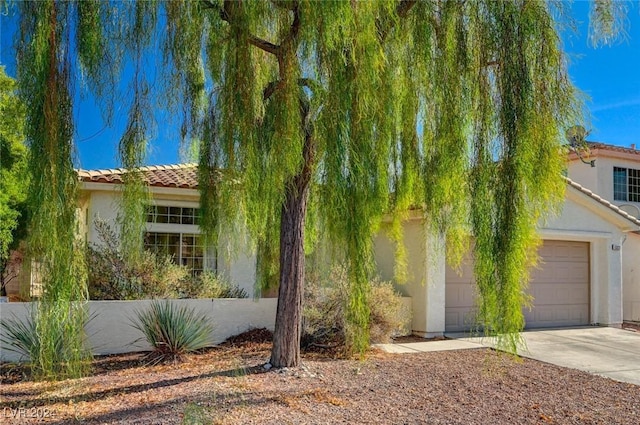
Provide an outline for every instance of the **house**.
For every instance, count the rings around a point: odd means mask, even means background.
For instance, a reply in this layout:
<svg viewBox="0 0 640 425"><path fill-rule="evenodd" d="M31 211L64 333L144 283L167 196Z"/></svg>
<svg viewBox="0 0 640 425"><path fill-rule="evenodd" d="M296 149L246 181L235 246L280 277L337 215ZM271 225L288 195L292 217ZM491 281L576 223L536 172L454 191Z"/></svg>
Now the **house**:
<svg viewBox="0 0 640 425"><path fill-rule="evenodd" d="M146 248L171 255L176 263L186 266L196 273L205 270L210 270L222 274L252 296L254 292L255 274L255 259L253 255L240 252L233 256L224 254L210 247L205 247L199 230L199 193L197 187L197 164L179 164L181 165L147 166L140 169L146 182L148 182L151 200L147 217L145 243ZM79 170L78 175L81 181L79 201L80 231L88 243L100 243L98 234L93 224L97 217L113 226L117 226L119 193L122 188L124 169L108 169L106 170Z"/></svg>
<svg viewBox="0 0 640 425"><path fill-rule="evenodd" d="M595 167L586 166L575 154L569 157L566 197L561 215L539 225L543 242L539 253L542 261L533 272L529 290L534 297L533 309L524 312L529 328L596 324L618 326L624 320L640 320L640 274L637 268L640 258L640 214L633 207L640 207L638 185L640 154L639 150L599 144L592 146L592 157L596 159ZM188 266L195 272L205 269L215 270L253 295L255 276L255 256L249 253L240 253L234 258L203 246L198 225L198 200L196 164L142 167L141 171L149 185L151 196L145 239L146 247L171 254L176 262ZM427 233L421 215L417 212L404 223L405 241L407 247L409 278L406 284L398 286L398 291L411 298L413 314L412 327L413 333L426 337L438 336L446 332L468 330L474 322L475 289L473 284L472 259L469 254L459 271L448 266L444 253L446 241ZM80 170L81 194L79 203L80 231L88 242L99 242L93 223L97 216L111 223L117 222L118 200L124 169L105 170ZM381 277L387 281L393 278L394 244L382 233L375 238L375 257Z"/></svg>
<svg viewBox="0 0 640 425"><path fill-rule="evenodd" d="M619 326L623 320L640 321L640 212L635 208L640 207L640 150L601 144L591 144L591 155L585 165L575 153L569 156L567 184L564 206L559 216L539 225L543 243L539 250L540 264L532 273L529 291L534 297L533 308L524 312L528 328L586 325L593 324ZM403 294L412 298L413 316L413 333L427 337L439 336L444 332L466 331L473 327L476 295L473 283L473 261L468 254L459 271L448 266L444 253L444 242L432 236L425 237L425 230L418 216L405 223L405 238L411 275L407 284L398 288ZM393 279L393 243L381 233L376 240L376 260L383 279ZM589 166L593 158L595 167Z"/></svg>
<svg viewBox="0 0 640 425"><path fill-rule="evenodd" d="M634 144L629 148L593 142L588 142L589 152L589 161L594 160L595 167L586 167L575 153L571 154L569 158L568 175L572 180L606 200L636 218L640 220L640 151ZM640 321L640 232L627 232L622 242L623 294L623 318L627 321Z"/></svg>

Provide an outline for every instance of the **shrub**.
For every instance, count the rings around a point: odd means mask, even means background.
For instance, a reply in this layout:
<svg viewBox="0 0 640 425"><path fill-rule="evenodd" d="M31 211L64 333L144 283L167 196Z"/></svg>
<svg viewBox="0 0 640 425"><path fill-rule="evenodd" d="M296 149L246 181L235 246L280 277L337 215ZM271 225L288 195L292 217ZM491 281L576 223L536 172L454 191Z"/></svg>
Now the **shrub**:
<svg viewBox="0 0 640 425"><path fill-rule="evenodd" d="M172 296L173 287L190 278L190 273L187 268L174 264L169 256L156 254L146 250L136 259L126 258L121 251L117 233L103 220L98 219L94 224L101 244L90 244L87 248L89 298L96 300L117 300L152 298L157 297L162 298Z"/></svg>
<svg viewBox="0 0 640 425"><path fill-rule="evenodd" d="M3 349L16 353L25 358L29 359L31 371L36 379L51 379L82 376L89 367L89 361L91 357L89 350L83 349L81 353L72 353L70 347L65 342L67 328L70 324L63 320L54 322L44 331L48 332L45 339L37 325L38 321L36 315L39 310L34 310L31 316L24 321L14 318L0 320L0 326L5 330L0 342ZM79 357L82 361L78 364L72 365L72 360ZM94 317L85 317L83 327ZM52 344L49 350L44 350L43 344ZM45 353L53 353L53 356L49 356Z"/></svg>
<svg viewBox="0 0 640 425"><path fill-rule="evenodd" d="M232 284L213 272L205 271L199 275L185 281L188 286L182 291L180 298L247 298L248 296L245 290Z"/></svg>
<svg viewBox="0 0 640 425"><path fill-rule="evenodd" d="M151 355L152 360L156 362L179 361L185 354L199 350L211 344L210 336L213 328L205 315L185 306L179 306L174 302L167 300L154 300L148 309L137 313L136 318L132 322L132 326L142 332L147 340L153 348Z"/></svg>
<svg viewBox="0 0 640 425"><path fill-rule="evenodd" d="M305 301L303 319L303 336L302 343L303 347L319 346L340 347L347 349L347 335L346 304L348 300L349 281L346 267L333 267L327 279L321 279L316 275L310 274L305 283ZM402 302L400 295L396 292L391 283L374 279L370 283L367 295L367 301L370 309L369 326L370 337L372 343L379 343L388 342L391 337L402 334L410 319L409 311Z"/></svg>
<svg viewBox="0 0 640 425"><path fill-rule="evenodd" d="M137 259L124 258L117 235L105 221L97 219L95 225L101 244L90 244L87 248L89 298L95 300L118 300L156 298L246 298L248 293L211 272L205 272L199 275L193 276L187 267L174 264L171 257L145 250Z"/></svg>
<svg viewBox="0 0 640 425"><path fill-rule="evenodd" d="M33 320L28 319L24 322L16 318L11 319L1 319L0 324L6 333L3 336L0 340L4 349L18 354L29 359L34 358L39 350L39 340ZM61 340L57 340L58 342L56 345L61 348Z"/></svg>

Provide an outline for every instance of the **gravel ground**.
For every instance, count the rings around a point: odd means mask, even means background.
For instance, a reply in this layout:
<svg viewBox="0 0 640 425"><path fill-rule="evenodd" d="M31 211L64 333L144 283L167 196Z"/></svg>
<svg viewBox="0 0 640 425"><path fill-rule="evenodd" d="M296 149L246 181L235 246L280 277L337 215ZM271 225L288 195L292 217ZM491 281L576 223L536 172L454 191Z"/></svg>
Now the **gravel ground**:
<svg viewBox="0 0 640 425"><path fill-rule="evenodd" d="M527 359L516 360L487 349L393 355L374 351L364 360L336 360L320 354L306 354L302 368L266 372L260 366L268 359L270 344L254 342L221 347L190 357L180 365L143 366L140 354L105 357L97 360L94 376L55 383L37 383L23 380L20 370L3 365L0 370L3 381L0 392L0 422L10 424L38 423L139 424L333 424L337 423L374 424L640 424L640 387Z"/></svg>

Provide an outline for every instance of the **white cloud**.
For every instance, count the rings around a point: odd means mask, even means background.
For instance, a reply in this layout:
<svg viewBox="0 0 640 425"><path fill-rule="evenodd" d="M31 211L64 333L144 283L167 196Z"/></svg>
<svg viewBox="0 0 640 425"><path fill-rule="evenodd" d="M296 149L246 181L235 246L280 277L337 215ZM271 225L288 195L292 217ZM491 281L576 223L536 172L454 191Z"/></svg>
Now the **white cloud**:
<svg viewBox="0 0 640 425"><path fill-rule="evenodd" d="M635 97L637 98L628 99L616 102L605 104L596 105L591 108L591 112L598 112L627 107L640 106L640 97Z"/></svg>

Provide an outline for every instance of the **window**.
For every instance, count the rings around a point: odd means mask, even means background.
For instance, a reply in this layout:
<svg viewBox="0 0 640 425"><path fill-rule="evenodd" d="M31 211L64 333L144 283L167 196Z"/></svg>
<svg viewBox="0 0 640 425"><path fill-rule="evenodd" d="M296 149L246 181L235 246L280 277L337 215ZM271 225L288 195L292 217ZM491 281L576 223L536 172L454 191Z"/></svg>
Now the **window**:
<svg viewBox="0 0 640 425"><path fill-rule="evenodd" d="M614 167L613 173L614 189L614 201L640 202L640 170L628 168Z"/></svg>
<svg viewBox="0 0 640 425"><path fill-rule="evenodd" d="M198 231L200 209L192 207L185 207L152 205L147 208L147 231L145 235L145 248L153 252L170 256L174 263L188 267L194 276L209 268L215 266L215 255L212 256L214 261L211 265L207 263L208 251L203 244L203 239Z"/></svg>
<svg viewBox="0 0 640 425"><path fill-rule="evenodd" d="M201 236L197 234L181 233L171 233L147 232L145 236L145 248L153 252L170 256L174 263L188 267L194 275L202 273L205 268L205 250L203 245Z"/></svg>
<svg viewBox="0 0 640 425"><path fill-rule="evenodd" d="M147 212L147 223L165 223L174 224L199 225L200 220L199 218L200 210L197 208L165 206L157 206L153 205L148 207Z"/></svg>

